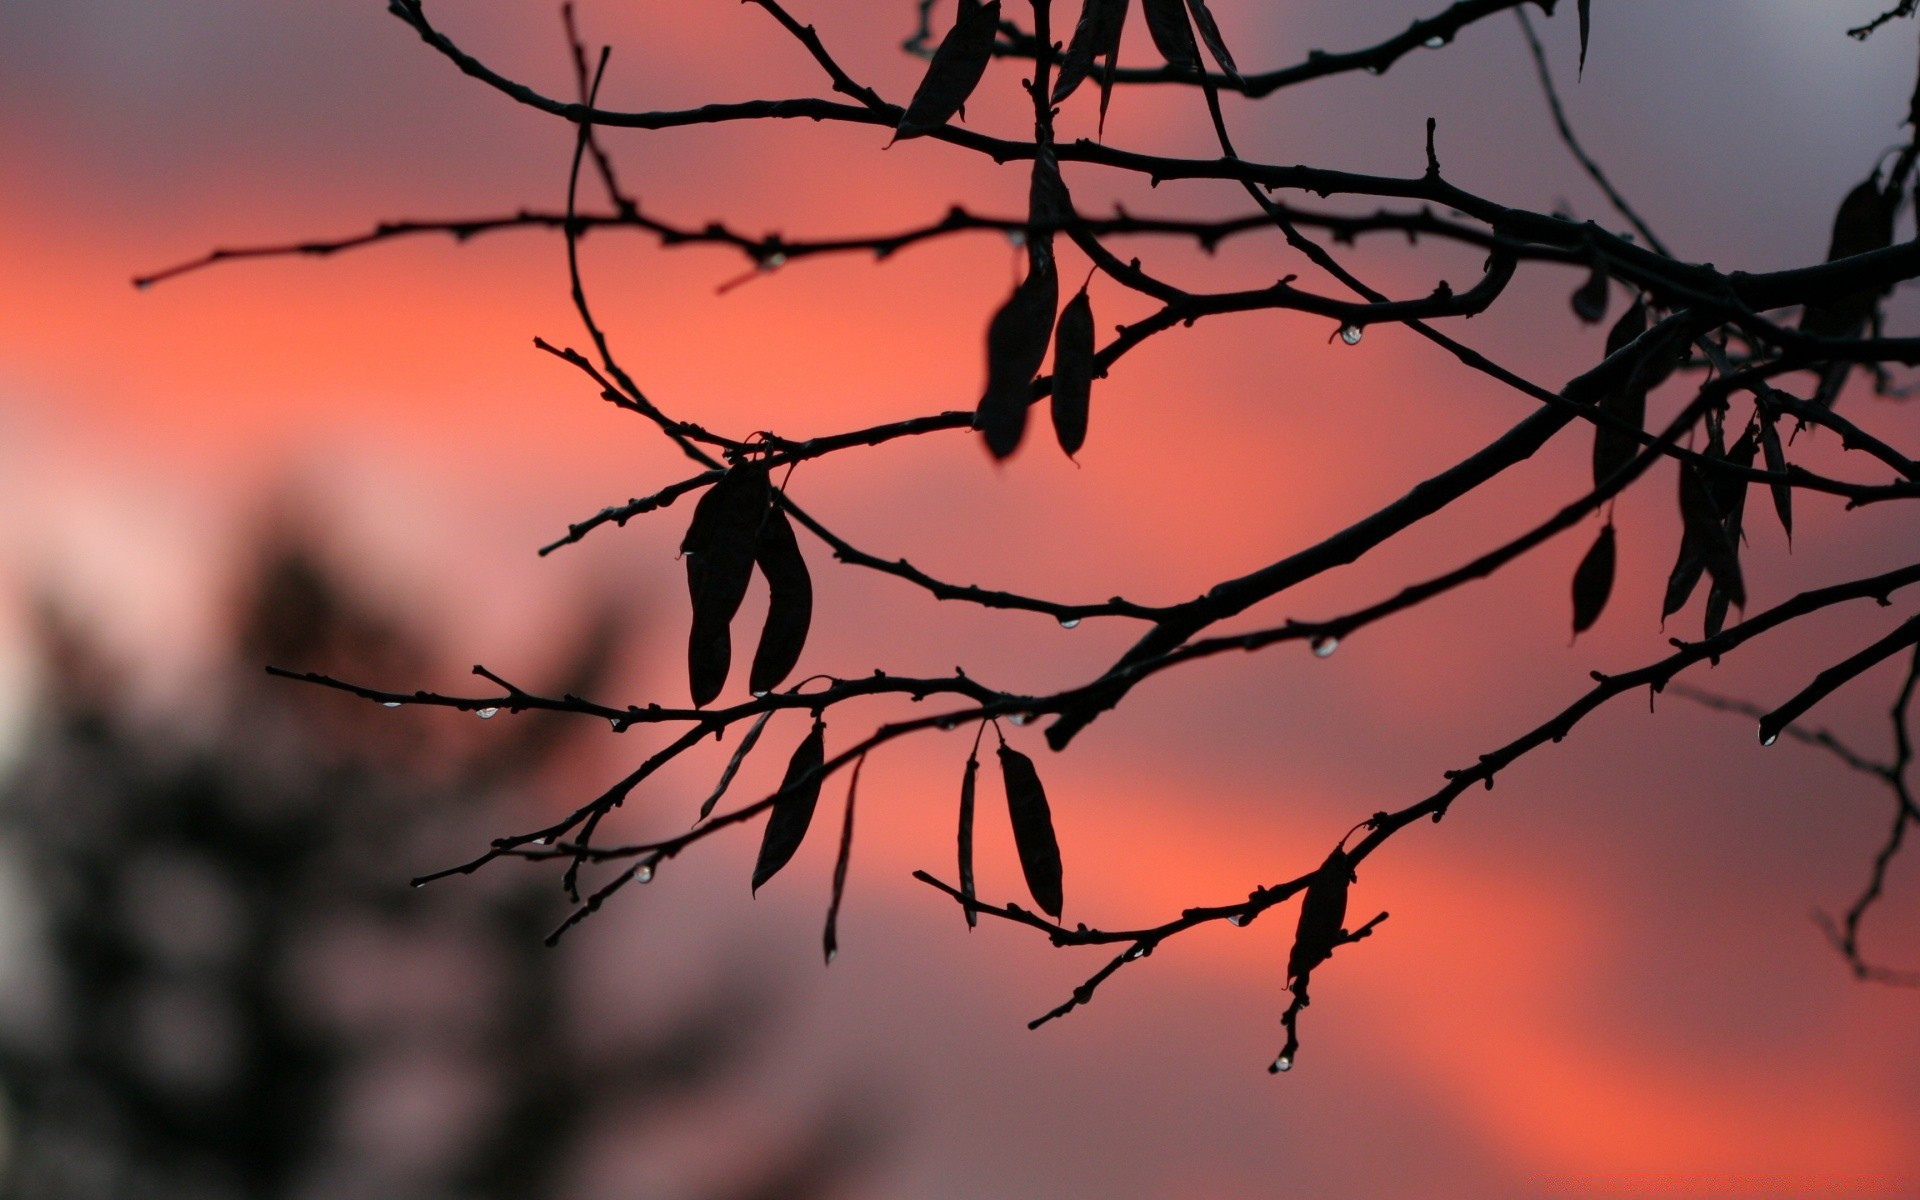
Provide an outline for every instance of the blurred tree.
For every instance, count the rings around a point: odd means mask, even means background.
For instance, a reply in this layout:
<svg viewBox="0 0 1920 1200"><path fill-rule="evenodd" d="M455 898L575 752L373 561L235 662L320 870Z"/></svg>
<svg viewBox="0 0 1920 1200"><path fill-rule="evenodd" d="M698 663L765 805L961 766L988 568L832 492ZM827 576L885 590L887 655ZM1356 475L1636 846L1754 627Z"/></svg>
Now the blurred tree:
<svg viewBox="0 0 1920 1200"><path fill-rule="evenodd" d="M422 639L326 572L310 540L282 533L269 541L236 613L213 726L205 737L146 727L125 702L117 673L92 637L49 606L39 626L45 678L25 756L0 794L10 895L38 934L0 1021L0 1194L20 1200L250 1199L372 1196L534 1200L584 1194L583 1154L622 1119L641 1124L709 1093L720 1094L763 1028L772 998L754 977L719 979L666 1024L623 1039L584 1028L578 983L538 941L557 901L528 878L422 895L403 886L408 867L482 815L524 810L545 774L576 741L560 720L521 722L507 739L442 730L438 740L259 675L259 661L306 662L348 672L418 667L427 655ZM870 1149L872 1126L843 1098L819 1097L817 1122L780 1148L732 1162L712 1200L832 1196ZM606 615L588 621L565 648L560 680L585 688L614 663L620 628Z"/></svg>
<svg viewBox="0 0 1920 1200"><path fill-rule="evenodd" d="M1912 545L1875 544L1875 572L1832 580L1759 611L1748 611L1748 491L1760 484L1789 536L1797 495L1840 497L1851 509L1920 501L1920 463L1899 446L1885 406L1850 417L1841 392L1854 380L1896 397L1893 368L1920 362L1920 338L1883 335L1882 302L1895 285L1920 277L1920 242L1895 242L1920 158L1920 93L1862 100L1867 119L1892 121L1904 106L1911 136L1867 163L1832 217L1826 260L1763 273L1719 269L1673 252L1579 143L1562 110L1527 9L1572 11L1584 70L1592 16L1590 0L1458 0L1371 44L1258 71L1236 63L1234 28L1255 7L1191 0L1082 0L1072 18L1049 0L920 0L911 50L928 60L905 104L885 99L780 0L751 0L816 68L821 94L638 111L597 103L608 54L591 55L567 17L577 95L558 99L505 75L461 47L416 0L388 0L391 13L453 69L568 128L574 148L565 209L455 220L392 221L351 239L222 250L139 281L144 284L229 259L333 252L425 233L465 238L505 229L559 229L588 351L535 343L582 374L597 394L648 421L693 463L689 476L577 523L547 551L698 495L681 541L691 608L686 648L689 703L607 704L534 692L491 674L485 695L380 691L348 676L300 669L297 677L383 703L574 713L663 730L664 747L564 819L500 839L459 873L504 856L564 861L570 888L583 868L618 865L576 909L575 920L708 836L766 817L754 887L781 871L809 831L825 779L845 772L848 789L823 949L831 961L854 824L854 785L866 754L912 734L979 724L962 778L955 882L921 875L967 911L1031 927L1059 946L1108 946L1113 959L1036 1025L1084 1004L1105 979L1184 931L1223 920L1239 926L1296 897L1302 900L1286 969L1285 1041L1271 1069L1291 1069L1312 974L1386 916L1348 923L1356 868L1400 832L1446 815L1454 801L1623 694L1652 690L1812 615L1868 600L1903 603L1920 576ZM903 439L970 430L997 461L1035 452L1028 414L1044 401L1059 445L1070 456L1098 434L1095 389L1131 352L1165 332L1227 313L1282 313L1354 346L1372 326L1398 325L1534 406L1504 434L1343 528L1224 580L1171 583L1172 601L1066 600L944 581L895 553L858 547L808 512L788 486L795 464ZM1600 621L1611 599L1621 540L1673 536L1675 556L1655 628L1702 595L1699 637L1662 643L1640 668L1602 675L1562 708L1454 771L1434 793L1365 813L1326 855L1235 901L1188 908L1154 926L1113 930L1061 923L1064 869L1039 769L1002 726L1041 721L1056 752L1150 678L1201 659L1295 643L1324 658L1356 633L1492 575L1577 526L1599 523L1568 588L1574 634ZM1025 251L1025 276L981 323L985 373L966 406L833 433L722 432L666 412L623 365L582 281L581 235L607 229L738 252L751 278L813 258L890 253L943 238L1010 238ZM1388 72L1408 54L1445 49L1465 28L1495 18L1519 20L1562 141L1614 208L1605 223L1509 205L1450 178L1431 117L1423 161L1401 176L1259 161L1238 151L1232 129L1265 98L1347 74ZM823 124L866 128L879 146L925 137L949 155L1020 164L1030 181L1025 211L994 216L957 204L937 220L872 234L809 239L667 220L622 186L607 131L679 129L771 120L796 140ZM863 664L801 679L814 602L798 525L838 560L955 603L1136 628L1133 647L1098 674L1031 695L968 671L922 679ZM1222 634L1224 624L1425 525L1572 429L1591 443L1592 476L1514 516L1509 537L1349 612ZM1563 384L1542 385L1457 339L1462 320L1511 304L1517 277L1555 272L1571 284L1567 330L1607 323L1604 353ZM596 841L603 819L665 763L738 725L748 730L693 832L616 847ZM1032 907L977 898L971 873L979 742L989 725ZM1920 615L1864 618L1858 650L1759 712L1759 738L1767 745L1834 690L1920 644ZM1360 278L1343 248L1385 235L1416 254L1433 245L1467 250L1478 264L1464 284L1396 297ZM777 791L707 819L769 717L784 710L813 715ZM1264 233L1283 240L1299 270L1265 286L1219 291L1185 278L1193 247L1221 255ZM1127 108L1147 90L1178 97L1207 122L1205 138L1179 155L1140 142ZM1658 474L1677 481L1677 531L1615 527L1614 499ZM934 703L828 744L827 711L877 696ZM757 572L770 600L750 667L735 671L734 620ZM1022 96L1015 128L961 125L968 102L997 87ZM1164 216L1123 209L1116 179L1201 198ZM1844 446L1843 475L1810 469L1802 431L1823 431ZM1865 39L1916 10L1904 0L1868 24L1832 33ZM1861 956L1856 909L1839 941L1857 972L1879 978ZM1919 815L1903 784L1888 859ZM1135 314L1102 343L1098 311ZM1150 262L1129 250L1174 245Z"/></svg>

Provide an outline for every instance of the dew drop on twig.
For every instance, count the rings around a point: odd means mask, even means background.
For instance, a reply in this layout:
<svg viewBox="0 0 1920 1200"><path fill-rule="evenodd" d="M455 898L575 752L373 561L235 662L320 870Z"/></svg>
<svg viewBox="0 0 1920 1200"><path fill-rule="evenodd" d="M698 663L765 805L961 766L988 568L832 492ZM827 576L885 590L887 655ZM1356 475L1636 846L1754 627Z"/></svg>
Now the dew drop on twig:
<svg viewBox="0 0 1920 1200"><path fill-rule="evenodd" d="M642 864L634 871L634 879L641 884L646 884L651 882L654 876L654 870L651 864Z"/></svg>
<svg viewBox="0 0 1920 1200"><path fill-rule="evenodd" d="M401 701L386 701L381 703L383 708L394 709L402 707Z"/></svg>
<svg viewBox="0 0 1920 1200"><path fill-rule="evenodd" d="M1362 340L1363 334L1362 328L1356 325L1349 324L1342 327L1339 333L1339 337L1345 344L1350 346L1358 344Z"/></svg>
<svg viewBox="0 0 1920 1200"><path fill-rule="evenodd" d="M1284 1073L1291 1070L1293 1063L1289 1056L1281 1055L1275 1059L1268 1069L1271 1074Z"/></svg>
<svg viewBox="0 0 1920 1200"><path fill-rule="evenodd" d="M500 710L496 707L485 707L477 710L475 715L481 719L492 719Z"/></svg>
<svg viewBox="0 0 1920 1200"><path fill-rule="evenodd" d="M1325 635L1312 639L1311 651L1315 657L1324 659L1329 657L1339 648L1339 639L1330 635Z"/></svg>
<svg viewBox="0 0 1920 1200"><path fill-rule="evenodd" d="M1081 623L1081 619L1077 617L1061 617L1058 622L1061 628L1069 630L1077 628Z"/></svg>
<svg viewBox="0 0 1920 1200"><path fill-rule="evenodd" d="M1235 913L1228 917L1228 923L1236 927L1243 927L1248 924L1251 918L1250 914L1242 913Z"/></svg>

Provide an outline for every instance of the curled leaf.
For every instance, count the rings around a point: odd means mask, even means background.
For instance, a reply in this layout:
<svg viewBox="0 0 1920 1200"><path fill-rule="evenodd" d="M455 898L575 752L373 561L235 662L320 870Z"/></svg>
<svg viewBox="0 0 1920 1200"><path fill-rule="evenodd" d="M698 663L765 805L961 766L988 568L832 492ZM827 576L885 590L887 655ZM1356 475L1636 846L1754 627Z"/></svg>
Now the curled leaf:
<svg viewBox="0 0 1920 1200"><path fill-rule="evenodd" d="M1073 202L1059 171L1057 155L1052 143L1043 141L1037 150L1030 179L1028 226L1026 239L1030 260L1036 263L1044 260L1051 265L1054 233L1074 216Z"/></svg>
<svg viewBox="0 0 1920 1200"><path fill-rule="evenodd" d="M1614 527L1610 521L1602 530L1593 545L1578 566L1572 580L1573 618L1573 631L1576 636L1592 627L1603 611L1610 595L1616 571L1616 543Z"/></svg>
<svg viewBox="0 0 1920 1200"><path fill-rule="evenodd" d="M962 895L971 902L976 896L974 869L974 825L978 765L977 742L964 768L959 803L958 832L958 876ZM970 929L977 926L977 914L971 906L963 906L966 920Z"/></svg>
<svg viewBox="0 0 1920 1200"><path fill-rule="evenodd" d="M1183 0L1141 0L1150 35L1165 61L1177 70L1198 73L1201 66L1193 31Z"/></svg>
<svg viewBox="0 0 1920 1200"><path fill-rule="evenodd" d="M704 821L724 795L744 761L755 745L774 712L770 710L761 714L750 727L728 762L714 790L700 807L697 821Z"/></svg>
<svg viewBox="0 0 1920 1200"><path fill-rule="evenodd" d="M1083 0L1081 12L1067 50L1061 62L1059 73L1050 100L1056 106L1068 98L1091 73L1094 59L1104 57L1110 60L1117 53L1129 0ZM1102 114L1106 106L1103 93Z"/></svg>
<svg viewBox="0 0 1920 1200"><path fill-rule="evenodd" d="M1901 198L1901 188L1892 180L1883 192L1879 186L1877 172L1851 190L1841 203L1834 220L1828 262L1885 248L1892 244L1895 214ZM1873 314L1886 289L1868 288L1806 304L1799 329L1809 335L1843 339L1858 336ZM1832 405L1852 368L1849 362L1834 362L1824 370L1813 401L1825 407Z"/></svg>
<svg viewBox="0 0 1920 1200"><path fill-rule="evenodd" d="M998 750L1016 847L1029 892L1043 912L1058 919L1063 909L1062 862L1045 793L1032 760L1027 756L1002 744Z"/></svg>
<svg viewBox="0 0 1920 1200"><path fill-rule="evenodd" d="M1348 889L1355 877L1344 849L1336 847L1313 875L1305 891L1294 941L1287 964L1287 978L1290 983L1301 980L1330 956L1334 949L1346 939L1344 924L1347 909Z"/></svg>
<svg viewBox="0 0 1920 1200"><path fill-rule="evenodd" d="M689 682L695 707L703 706L720 694L730 669L731 650L729 626L744 596L751 575L760 527L767 515L771 496L767 470L757 462L734 466L702 496L681 545L693 615L688 647Z"/></svg>
<svg viewBox="0 0 1920 1200"><path fill-rule="evenodd" d="M1763 418L1759 439L1767 470L1775 475L1785 475L1789 469L1775 421ZM1770 484L1772 500L1779 520L1790 542L1792 535L1792 488L1790 484L1776 481Z"/></svg>
<svg viewBox="0 0 1920 1200"><path fill-rule="evenodd" d="M937 48L926 72L897 125L894 140L912 138L938 129L960 111L984 74L992 55L1000 14L1000 0L979 4L963 0L956 22Z"/></svg>
<svg viewBox="0 0 1920 1200"><path fill-rule="evenodd" d="M976 414L975 426L983 432L989 449L995 457L1004 459L1018 447L1025 430L1033 380L1043 362L1054 322L1058 287L1051 255L1033 257L1028 275L993 317L987 333L988 383Z"/></svg>
<svg viewBox="0 0 1920 1200"><path fill-rule="evenodd" d="M1596 261L1586 281L1572 293L1570 301L1573 312L1579 320L1589 324L1597 323L1604 318L1608 305L1610 289L1609 277L1603 263Z"/></svg>
<svg viewBox="0 0 1920 1200"><path fill-rule="evenodd" d="M823 950L825 962L830 965L837 956L837 922L848 874L854 831L855 807L859 777L866 758L863 754L854 764L847 795L842 831L832 881L831 898L823 933Z"/></svg>
<svg viewBox="0 0 1920 1200"><path fill-rule="evenodd" d="M1062 309L1054 334L1054 360L1051 408L1052 423L1061 447L1071 457L1084 445L1088 423L1091 385L1094 371L1094 321L1087 289L1083 287Z"/></svg>
<svg viewBox="0 0 1920 1200"><path fill-rule="evenodd" d="M753 872L751 887L755 891L783 868L791 859L803 841L815 810L823 780L820 772L824 761L824 722L816 718L814 725L791 757L780 789L776 794Z"/></svg>
<svg viewBox="0 0 1920 1200"><path fill-rule="evenodd" d="M766 617L750 674L750 690L757 695L771 692L791 674L804 648L809 631L813 606L813 592L810 574L785 511L775 504L767 514L758 536L754 558L769 586L769 601Z"/></svg>
<svg viewBox="0 0 1920 1200"><path fill-rule="evenodd" d="M1618 470L1632 461L1638 452L1640 443L1628 432L1605 425L1595 424L1593 453L1593 482L1598 488ZM1639 383L1637 366L1608 387L1595 399L1599 409L1637 429L1644 429L1647 388ZM1645 305L1636 300L1611 327L1606 339L1606 355L1612 357L1642 335L1648 329Z"/></svg>

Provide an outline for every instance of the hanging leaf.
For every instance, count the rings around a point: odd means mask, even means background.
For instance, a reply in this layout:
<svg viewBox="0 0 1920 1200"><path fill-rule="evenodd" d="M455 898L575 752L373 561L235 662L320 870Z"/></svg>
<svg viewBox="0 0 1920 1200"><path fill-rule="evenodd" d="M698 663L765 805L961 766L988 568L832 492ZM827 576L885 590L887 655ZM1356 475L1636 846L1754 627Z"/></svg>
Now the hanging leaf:
<svg viewBox="0 0 1920 1200"><path fill-rule="evenodd" d="M1165 61L1177 70L1193 73L1200 72L1198 49L1183 0L1141 0L1151 38Z"/></svg>
<svg viewBox="0 0 1920 1200"><path fill-rule="evenodd" d="M1579 320L1588 324L1598 323L1606 314L1610 293L1610 283L1608 274L1603 264L1597 260L1586 281L1572 293L1570 301L1573 312Z"/></svg>
<svg viewBox="0 0 1920 1200"><path fill-rule="evenodd" d="M1852 189L1840 204L1833 225L1828 262L1885 248L1892 244L1895 216L1902 190L1893 182L1882 193L1876 173ZM1799 330L1814 336L1842 339L1858 336L1871 318L1886 289L1869 288L1805 305ZM1830 408L1852 369L1848 362L1834 362L1824 368L1813 402Z"/></svg>
<svg viewBox="0 0 1920 1200"><path fill-rule="evenodd" d="M1716 505L1722 513L1724 536L1736 559L1741 545L1744 507L1749 481L1743 478L1722 474L1713 479L1713 493ZM1733 596L1717 579L1709 592L1703 625L1706 638L1716 636L1724 625ZM1756 454L1756 425L1751 423L1724 457L1725 462L1744 468L1750 467Z"/></svg>
<svg viewBox="0 0 1920 1200"><path fill-rule="evenodd" d="M916 137L940 128L962 108L984 74L992 55L1000 14L1000 0L990 0L985 5L962 3L956 22L937 49L922 80L896 127L894 141Z"/></svg>
<svg viewBox="0 0 1920 1200"><path fill-rule="evenodd" d="M1034 257L1028 275L992 319L987 333L988 384L976 414L975 426L983 431L988 447L996 458L1006 459L1019 445L1026 425L1033 380L1045 356L1053 325L1057 300L1057 277L1050 257Z"/></svg>
<svg viewBox="0 0 1920 1200"><path fill-rule="evenodd" d="M1789 469L1775 421L1763 418L1760 433L1760 442L1767 470L1772 474L1785 475ZM1792 486L1784 482L1772 482L1770 487L1774 508L1790 544L1792 536Z"/></svg>
<svg viewBox="0 0 1920 1200"><path fill-rule="evenodd" d="M1683 541L1692 543L1701 566L1727 594L1734 603L1744 606L1745 594L1735 548L1728 540L1723 513L1714 500L1712 484L1704 476L1703 469L1689 461L1681 464L1680 506L1683 525Z"/></svg>
<svg viewBox="0 0 1920 1200"><path fill-rule="evenodd" d="M974 868L974 821L978 763L977 740L965 766L960 794L958 828L958 872L961 894L970 902L976 895ZM977 914L971 906L963 906L969 930L977 926Z"/></svg>
<svg viewBox="0 0 1920 1200"><path fill-rule="evenodd" d="M1610 521L1602 530L1591 548L1578 565L1572 581L1573 615L1573 631L1576 636L1593 626L1605 608L1613 585L1616 567L1616 543L1614 526Z"/></svg>
<svg viewBox="0 0 1920 1200"><path fill-rule="evenodd" d="M1051 401L1052 422L1060 445L1069 456L1075 455L1084 443L1088 424L1091 385L1094 371L1094 321L1087 289L1083 287L1062 309L1055 332L1053 382Z"/></svg>
<svg viewBox="0 0 1920 1200"><path fill-rule="evenodd" d="M681 545L693 614L688 647L689 682L695 707L701 707L719 695L731 667L730 623L744 596L751 575L760 526L767 515L771 497L767 470L757 462L734 466L702 496Z"/></svg>
<svg viewBox="0 0 1920 1200"><path fill-rule="evenodd" d="M823 934L823 950L825 962L830 965L837 956L837 922L849 869L851 849L853 841L856 797L859 778L865 759L863 754L854 764L848 790L841 836L833 874L831 898Z"/></svg>
<svg viewBox="0 0 1920 1200"><path fill-rule="evenodd" d="M1577 77L1583 77L1585 60L1589 43L1590 27L1590 0L1577 0L1576 10L1578 22L1580 44Z"/></svg>
<svg viewBox="0 0 1920 1200"><path fill-rule="evenodd" d="M1084 0L1079 18L1062 62L1050 101L1057 106L1069 97L1090 74L1095 58L1116 54L1129 0Z"/></svg>
<svg viewBox="0 0 1920 1200"><path fill-rule="evenodd" d="M770 710L761 714L750 727L728 762L713 792L701 805L696 822L705 820L723 796L746 758L754 747L774 712Z"/></svg>
<svg viewBox="0 0 1920 1200"><path fill-rule="evenodd" d="M753 872L751 887L755 892L788 863L804 839L815 809L823 781L820 772L824 759L824 722L816 717L814 725L790 759L780 790L776 794Z"/></svg>
<svg viewBox="0 0 1920 1200"><path fill-rule="evenodd" d="M998 750L1016 847L1030 894L1043 912L1058 919L1063 909L1062 863L1045 793L1032 760L1027 756L1002 744Z"/></svg>
<svg viewBox="0 0 1920 1200"><path fill-rule="evenodd" d="M1224 73L1237 84L1243 81L1219 31L1216 21L1208 9L1205 0L1187 0L1194 24L1209 53Z"/></svg>
<svg viewBox="0 0 1920 1200"><path fill-rule="evenodd" d="M757 537L755 560L769 586L769 603L761 636L751 669L749 687L755 695L764 695L779 686L793 670L804 648L809 631L813 605L813 592L810 575L787 515L777 503L769 511Z"/></svg>
<svg viewBox="0 0 1920 1200"><path fill-rule="evenodd" d="M1597 488L1615 472L1632 461L1639 451L1640 443L1627 432L1603 425L1595 425L1593 454L1593 482ZM1600 409L1637 429L1644 429L1647 388L1639 385L1635 378L1637 370L1624 381L1607 389L1596 401ZM1643 303L1636 299L1608 331L1605 354L1610 358L1643 334L1647 328L1647 314Z"/></svg>
<svg viewBox="0 0 1920 1200"><path fill-rule="evenodd" d="M1345 938L1344 922L1347 908L1348 888L1355 878L1344 849L1336 847L1313 875L1304 894L1294 943L1289 955L1287 977L1289 983L1300 980L1326 959Z"/></svg>

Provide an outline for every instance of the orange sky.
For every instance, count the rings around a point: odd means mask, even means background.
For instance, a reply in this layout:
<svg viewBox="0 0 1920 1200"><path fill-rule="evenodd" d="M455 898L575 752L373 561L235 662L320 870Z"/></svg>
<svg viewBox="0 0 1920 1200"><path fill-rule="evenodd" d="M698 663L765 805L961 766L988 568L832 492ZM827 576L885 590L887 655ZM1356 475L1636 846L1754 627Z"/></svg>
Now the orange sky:
<svg viewBox="0 0 1920 1200"><path fill-rule="evenodd" d="M1300 1070L1269 1080L1291 911L1179 940L1109 984L1093 1007L1034 1035L1021 1028L1101 963L998 928L972 935L908 870L948 871L960 735L891 750L870 766L840 962L823 977L813 941L832 847L815 844L748 908L748 838L682 859L643 899L568 950L649 982L624 949L642 935L682 948L747 936L808 998L767 1090L819 1069L878 1080L910 1115L879 1196L1522 1194L1543 1175L1602 1172L1920 1173L1920 1040L1914 996L1851 985L1805 915L1850 900L1881 828L1881 797L1801 748L1760 751L1746 722L1630 699L1367 862L1353 902L1394 918L1318 978ZM622 700L678 702L680 507L540 560L531 551L582 516L685 474L675 454L529 342L579 343L558 239L536 233L223 268L136 294L127 278L222 244L353 232L382 217L478 214L561 199L569 132L458 76L374 4L282 6L199 0L133 13L91 0L0 10L0 451L3 678L23 677L16 601L35 585L71 594L146 663L153 697L176 702L214 634L227 557L269 495L294 496L335 524L365 573L442 625L450 678L527 652L526 627L595 586L626 588L660 623L661 646ZM1092 434L1076 468L1042 430L1001 470L957 432L805 465L793 493L854 542L949 577L1069 597L1174 601L1326 535L1476 446L1529 409L1394 328L1345 348L1319 319L1265 315L1208 322L1130 355L1096 391ZM1294 875L1368 812L1402 805L1579 692L1588 670L1640 664L1664 646L1653 616L1677 532L1665 473L1620 504L1623 579L1598 630L1567 648L1565 587L1587 532L1315 660L1297 646L1204 664L1144 687L1061 756L1038 755L1066 849L1069 921L1148 922ZM1893 138L1913 78L1909 25L1860 46L1843 36L1874 4L1620 2L1600 8L1573 119L1664 235L1691 258L1760 270L1817 257L1832 206ZM608 235L587 241L589 284L625 363L667 411L737 434L768 426L793 437L974 403L985 321L1012 278L1014 251L984 233L872 262L803 262L718 297L738 258ZM1233 113L1249 155L1403 174L1419 170L1423 118L1436 115L1447 174L1483 195L1607 218L1547 126L1516 29L1499 19L1378 79L1342 79ZM663 218L805 234L868 232L936 217L952 202L1017 213L1025 176L924 141L885 151L879 130L798 124L611 136L631 188ZM1012 688L1082 681L1127 643L1128 629L940 607L896 581L833 570L810 542L820 600L810 670L969 671ZM585 30L616 45L606 103L653 107L823 90L809 61L753 7L588 4ZM1571 435L1420 535L1254 613L1260 622L1328 615L1476 553L1578 493L1587 444ZM1911 555L1910 517L1805 500L1793 555L1768 517L1750 522L1756 604ZM1459 335L1552 386L1591 360L1601 339L1565 312L1571 272L1540 272ZM1401 3L1296 13L1215 0L1243 67L1377 40L1428 8ZM434 17L477 54L549 91L566 90L564 47L550 5L437 2ZM1778 640L1766 663L1727 662L1713 687L1773 699L1892 620L1853 610ZM894 50L910 5L866 6L796 3L860 77L902 98L919 68ZM1166 92L1116 99L1109 141L1192 153L1196 109ZM1069 167L1080 202L1156 211L1239 211L1230 189L1147 189ZM1379 245L1353 259L1374 280L1412 294L1473 270L1462 256ZM1298 267L1269 238L1218 264L1158 245L1141 250L1184 278L1265 280ZM1836 697L1818 716L1880 752L1885 669ZM1015 68L996 66L968 116L979 129L1020 131ZM1888 956L1920 957L1910 863L1876 929ZM997 827L983 835L983 890L1017 896L1011 852ZM667 773L655 800L671 825L714 761ZM1911 446L1920 420L1863 397L1853 403ZM1572 14L1541 26L1571 79ZM1096 282L1102 327L1143 310ZM1086 95L1067 106L1069 135L1092 132ZM610 767L655 744L631 733Z"/></svg>

